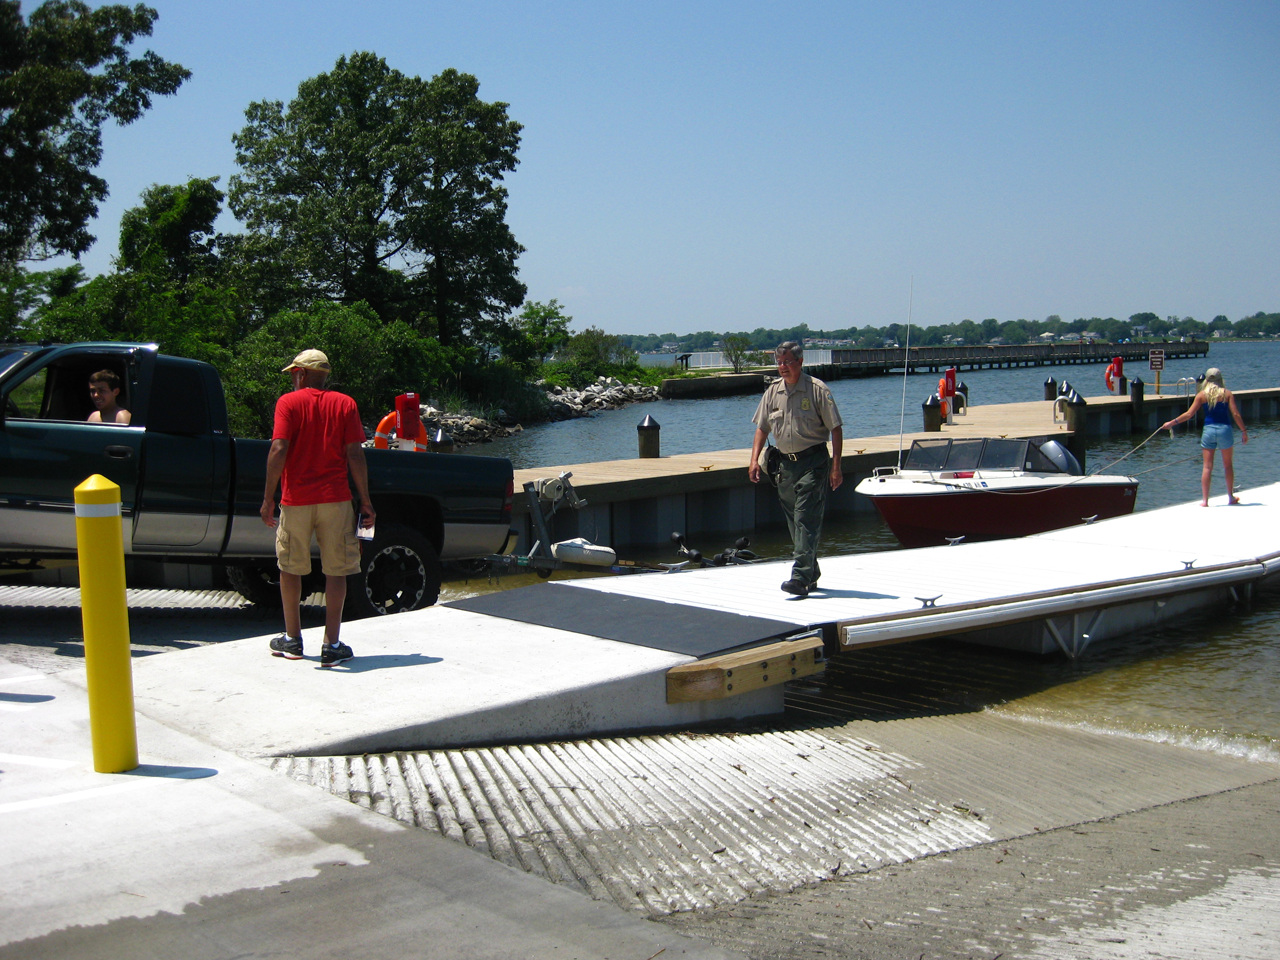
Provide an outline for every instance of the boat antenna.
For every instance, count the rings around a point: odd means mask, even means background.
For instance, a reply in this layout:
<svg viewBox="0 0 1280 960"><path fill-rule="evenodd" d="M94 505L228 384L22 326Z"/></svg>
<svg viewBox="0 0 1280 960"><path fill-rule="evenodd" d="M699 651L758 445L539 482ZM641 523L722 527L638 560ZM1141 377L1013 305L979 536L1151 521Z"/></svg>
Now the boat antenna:
<svg viewBox="0 0 1280 960"><path fill-rule="evenodd" d="M905 417L905 398L907 382L907 375L909 371L909 345L913 306L913 294L914 278L912 274L909 291L909 307L904 350L904 367L900 413L899 445L897 466L900 471L903 465L903 436Z"/></svg>

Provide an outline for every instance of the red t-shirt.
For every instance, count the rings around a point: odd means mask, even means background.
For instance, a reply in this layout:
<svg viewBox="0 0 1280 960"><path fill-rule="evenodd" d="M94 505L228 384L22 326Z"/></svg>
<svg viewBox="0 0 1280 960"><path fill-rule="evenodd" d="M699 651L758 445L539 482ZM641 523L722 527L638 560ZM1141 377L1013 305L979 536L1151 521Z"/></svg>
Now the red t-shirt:
<svg viewBox="0 0 1280 960"><path fill-rule="evenodd" d="M351 499L346 452L347 444L365 441L365 433L360 421L356 402L345 394L313 388L304 388L283 395L276 403L272 438L289 440L289 444L282 479L282 506L295 506L338 502Z"/></svg>

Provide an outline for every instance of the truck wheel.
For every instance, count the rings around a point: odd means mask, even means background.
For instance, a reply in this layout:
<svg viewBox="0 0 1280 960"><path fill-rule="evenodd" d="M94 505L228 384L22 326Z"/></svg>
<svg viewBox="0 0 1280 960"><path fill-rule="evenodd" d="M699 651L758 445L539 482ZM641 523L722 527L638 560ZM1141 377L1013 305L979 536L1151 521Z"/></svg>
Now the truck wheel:
<svg viewBox="0 0 1280 960"><path fill-rule="evenodd" d="M362 550L361 573L350 577L345 612L350 619L404 612L430 606L437 601L442 579L441 565L436 550L426 538L411 528L397 524L379 524L374 540Z"/></svg>
<svg viewBox="0 0 1280 960"><path fill-rule="evenodd" d="M234 590L251 603L268 608L277 609L282 606L279 584L279 570L276 564L267 562L261 563L251 562L226 566L227 581Z"/></svg>
<svg viewBox="0 0 1280 960"><path fill-rule="evenodd" d="M253 562L225 566L228 582L232 589L251 602L269 609L279 609L282 605L279 581L279 568L274 562L265 561L258 563ZM313 561L313 571L303 577L301 597L304 602L314 594L324 592L326 584L325 576L318 568L318 561Z"/></svg>

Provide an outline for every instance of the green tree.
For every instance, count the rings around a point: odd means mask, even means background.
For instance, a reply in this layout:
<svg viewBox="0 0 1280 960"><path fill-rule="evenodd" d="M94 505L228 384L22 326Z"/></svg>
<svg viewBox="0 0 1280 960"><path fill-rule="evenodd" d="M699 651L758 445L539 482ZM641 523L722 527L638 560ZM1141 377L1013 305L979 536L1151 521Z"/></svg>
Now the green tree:
<svg viewBox="0 0 1280 960"><path fill-rule="evenodd" d="M566 344L570 336L568 327L573 318L563 313L558 300L554 298L547 303L533 301L528 302L500 341L503 357L519 370L530 372L538 368Z"/></svg>
<svg viewBox="0 0 1280 960"><path fill-rule="evenodd" d="M1280 333L1280 313L1273 313L1269 314L1260 311L1249 317L1243 318L1234 325L1233 332L1238 336L1274 336Z"/></svg>
<svg viewBox="0 0 1280 960"><path fill-rule="evenodd" d="M173 283L180 286L198 278L217 274L219 259L215 249L214 223L221 211L225 196L216 186L218 177L210 179L193 178L182 186L154 185L142 193L142 205L126 211L121 220L118 265L125 270L138 271L150 270L162 273Z"/></svg>
<svg viewBox="0 0 1280 960"><path fill-rule="evenodd" d="M141 205L127 210L122 219L118 271L97 278L52 300L46 308L36 311L34 325L41 335L55 340L104 339L155 341L167 353L220 363L229 359L232 346L247 332L241 318L244 312L232 287L223 282L213 236L213 223L220 211L222 196L214 181L196 178L181 186L154 185L143 192Z"/></svg>
<svg viewBox="0 0 1280 960"><path fill-rule="evenodd" d="M280 101L252 103L245 113L249 123L233 139L241 172L229 180L231 210L252 229L271 240L270 249L294 271L307 295L346 304L366 301L384 321L402 318L448 347L469 337L494 344L510 312L524 300L525 287L517 278L516 259L523 250L506 225L507 192L501 178L516 167L521 125L507 117L507 103L480 101L477 78L449 69L428 81L399 73L371 52L339 58L332 71L304 81L287 109Z"/></svg>
<svg viewBox="0 0 1280 960"><path fill-rule="evenodd" d="M734 373L741 373L747 365L757 358L751 348L753 344L748 336L740 334L726 334L722 339L722 354L732 367Z"/></svg>
<svg viewBox="0 0 1280 960"><path fill-rule="evenodd" d="M402 392L428 392L451 382L464 358L399 322L383 323L367 304L343 305L320 303L308 310L281 312L238 344L234 358L220 369L227 394L232 429L238 436L270 437L275 400L288 389L288 379L279 372L300 350L311 348L324 350L333 366L331 386L354 397L365 423L376 423L391 407L394 396Z"/></svg>
<svg viewBox="0 0 1280 960"><path fill-rule="evenodd" d="M38 336L34 329L29 329L31 321L55 299L70 295L84 280L83 268L77 263L49 271L28 271L19 266L0 263L0 339L11 337Z"/></svg>
<svg viewBox="0 0 1280 960"><path fill-rule="evenodd" d="M1025 320L1006 321L1000 326L999 335L1009 344L1017 345L1027 343L1030 338L1026 326Z"/></svg>
<svg viewBox="0 0 1280 960"><path fill-rule="evenodd" d="M80 255L95 242L87 227L108 192L107 183L92 172L102 158L101 127L109 119L126 126L150 108L152 95L172 95L191 73L147 50L140 58L130 58L128 47L139 37L150 35L158 12L145 6L106 5L92 10L80 0L47 0L24 23L19 0L0 0L0 187L0 262L9 263L61 254Z"/></svg>
<svg viewBox="0 0 1280 960"><path fill-rule="evenodd" d="M1110 317L1106 318L1092 318L1088 329L1098 334L1104 339L1111 342L1118 342L1131 336L1131 328L1129 323Z"/></svg>
<svg viewBox="0 0 1280 960"><path fill-rule="evenodd" d="M554 361L544 366L544 377L550 383L581 387L602 376L632 377L640 371L637 353L624 343L621 337L608 334L595 327L589 327L582 332L572 335L557 354Z"/></svg>

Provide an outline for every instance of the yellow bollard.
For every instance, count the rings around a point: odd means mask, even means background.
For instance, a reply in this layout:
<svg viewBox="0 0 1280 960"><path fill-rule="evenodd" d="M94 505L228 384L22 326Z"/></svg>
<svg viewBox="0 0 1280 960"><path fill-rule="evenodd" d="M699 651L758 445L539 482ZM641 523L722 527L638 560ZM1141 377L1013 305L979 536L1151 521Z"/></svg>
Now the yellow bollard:
<svg viewBox="0 0 1280 960"><path fill-rule="evenodd" d="M96 473L76 488L74 492L81 599L91 731L95 772L116 774L139 766L132 685L130 641L125 586L122 520L119 485Z"/></svg>

